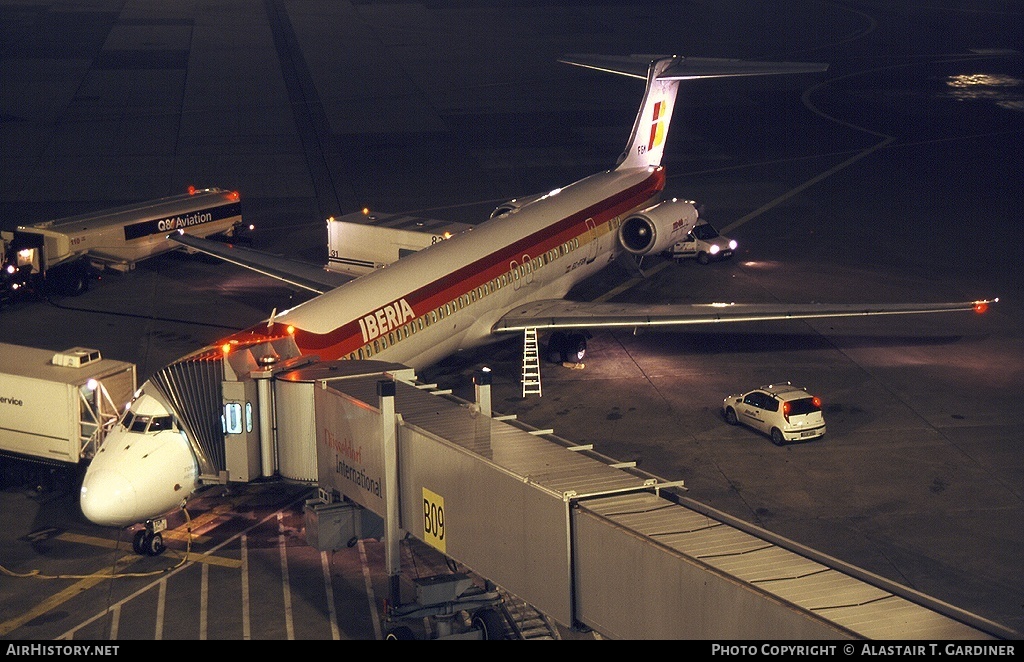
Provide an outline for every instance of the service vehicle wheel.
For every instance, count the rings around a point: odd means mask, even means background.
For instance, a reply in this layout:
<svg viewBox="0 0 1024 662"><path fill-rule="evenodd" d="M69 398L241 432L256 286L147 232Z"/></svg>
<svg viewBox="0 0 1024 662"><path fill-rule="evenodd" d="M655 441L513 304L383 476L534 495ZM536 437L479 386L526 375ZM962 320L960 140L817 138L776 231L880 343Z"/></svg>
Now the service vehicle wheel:
<svg viewBox="0 0 1024 662"><path fill-rule="evenodd" d="M738 419L736 413L734 409L730 407L726 409L725 415L725 419L728 424L733 425L738 425Z"/></svg>
<svg viewBox="0 0 1024 662"><path fill-rule="evenodd" d="M781 446L785 444L785 439L781 431L777 428L772 428L771 433L771 437L772 443L777 446Z"/></svg>
<svg viewBox="0 0 1024 662"><path fill-rule="evenodd" d="M89 289L89 275L87 271L83 266L76 264L61 267L56 278L57 289L58 293L68 296L77 296L82 294Z"/></svg>
<svg viewBox="0 0 1024 662"><path fill-rule="evenodd" d="M494 640L503 639L506 631L504 620L500 614L495 610L490 608L484 608L475 612L472 618L472 627L481 632L483 640Z"/></svg>
<svg viewBox="0 0 1024 662"><path fill-rule="evenodd" d="M78 270L77 273L73 274L68 285L69 288L68 293L72 296L78 296L89 290L89 284L88 275L82 270Z"/></svg>
<svg viewBox="0 0 1024 662"><path fill-rule="evenodd" d="M698 253L697 257L697 261L702 265L706 265L710 263L710 258L708 254L702 251L702 252Z"/></svg>

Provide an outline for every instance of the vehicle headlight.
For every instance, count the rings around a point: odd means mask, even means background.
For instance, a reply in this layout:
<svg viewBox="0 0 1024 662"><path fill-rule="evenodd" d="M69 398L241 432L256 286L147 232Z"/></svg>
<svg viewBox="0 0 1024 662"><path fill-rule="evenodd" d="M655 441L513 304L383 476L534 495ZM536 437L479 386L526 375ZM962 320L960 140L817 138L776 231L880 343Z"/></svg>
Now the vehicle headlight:
<svg viewBox="0 0 1024 662"><path fill-rule="evenodd" d="M729 245L729 246L731 250L735 250L737 248L738 244L736 240L730 240Z"/></svg>
<svg viewBox="0 0 1024 662"><path fill-rule="evenodd" d="M713 255L718 253L720 249L721 248L717 245L712 245L709 250L709 252Z"/></svg>

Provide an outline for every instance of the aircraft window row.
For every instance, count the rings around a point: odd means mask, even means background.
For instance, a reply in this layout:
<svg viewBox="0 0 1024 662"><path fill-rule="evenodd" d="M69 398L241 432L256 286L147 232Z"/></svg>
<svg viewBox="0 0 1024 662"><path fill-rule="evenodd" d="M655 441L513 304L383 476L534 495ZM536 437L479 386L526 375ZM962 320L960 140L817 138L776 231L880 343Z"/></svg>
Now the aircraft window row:
<svg viewBox="0 0 1024 662"><path fill-rule="evenodd" d="M472 303L498 291L559 258L566 255L579 248L579 237L563 243L558 247L545 252L539 257L533 258L528 262L517 266L447 303L378 338L343 357L349 360L359 360L368 359L400 341L451 315Z"/></svg>

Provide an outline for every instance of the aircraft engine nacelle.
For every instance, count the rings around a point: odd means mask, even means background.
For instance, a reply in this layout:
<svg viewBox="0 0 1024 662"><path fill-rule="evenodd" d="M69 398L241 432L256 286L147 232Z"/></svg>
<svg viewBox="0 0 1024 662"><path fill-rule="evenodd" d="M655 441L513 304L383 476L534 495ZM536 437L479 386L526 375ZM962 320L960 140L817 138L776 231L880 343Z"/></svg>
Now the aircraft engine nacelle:
<svg viewBox="0 0 1024 662"><path fill-rule="evenodd" d="M618 237L621 244L627 251L635 255L655 254L668 250L677 242L683 239L695 225L698 219L698 212L693 202L674 199L664 201L628 216L619 227Z"/></svg>

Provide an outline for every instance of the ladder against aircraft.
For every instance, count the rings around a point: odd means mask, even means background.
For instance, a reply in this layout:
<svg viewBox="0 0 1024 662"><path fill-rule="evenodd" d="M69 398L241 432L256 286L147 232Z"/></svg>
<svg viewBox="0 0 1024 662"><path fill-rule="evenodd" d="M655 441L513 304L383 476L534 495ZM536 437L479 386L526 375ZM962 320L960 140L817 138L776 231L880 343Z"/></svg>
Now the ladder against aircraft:
<svg viewBox="0 0 1024 662"><path fill-rule="evenodd" d="M531 394L542 395L539 347L536 328L526 328L524 332L524 342L522 384L522 394L524 398Z"/></svg>

